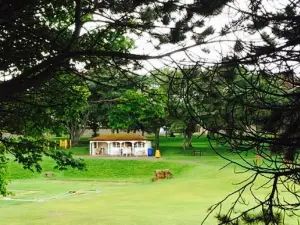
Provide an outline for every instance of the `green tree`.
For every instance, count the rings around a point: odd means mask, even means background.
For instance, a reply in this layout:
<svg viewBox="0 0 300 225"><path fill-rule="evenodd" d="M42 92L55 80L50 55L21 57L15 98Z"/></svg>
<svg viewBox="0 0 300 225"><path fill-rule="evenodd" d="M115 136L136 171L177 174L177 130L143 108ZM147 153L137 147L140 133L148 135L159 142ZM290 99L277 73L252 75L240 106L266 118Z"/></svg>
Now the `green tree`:
<svg viewBox="0 0 300 225"><path fill-rule="evenodd" d="M48 82L39 89L34 91L34 101L28 100L27 104L38 104L38 101L42 102L45 107L44 109L39 109L44 112L42 119L37 120L39 117L35 115L28 115L24 127L27 130L26 135L31 136L37 134L36 138L47 133L68 133L74 145L78 143L81 133L85 130L89 112L89 108L88 99L90 95L90 92L87 85L83 79L68 73L64 73L53 79ZM15 130L19 130L18 134L25 134L21 132L20 127L10 131L15 134ZM26 107L23 113L27 114ZM53 96L57 96L54 99Z"/></svg>
<svg viewBox="0 0 300 225"><path fill-rule="evenodd" d="M71 89L69 94L67 97L68 101L68 105L61 111L55 114L54 118L66 128L68 134L70 139L74 145L78 144L80 138L87 127L87 121L88 121L91 109L88 103L88 99L91 94L87 86L85 85L75 85L73 86L67 86Z"/></svg>
<svg viewBox="0 0 300 225"><path fill-rule="evenodd" d="M5 168L8 160L8 155L13 156L16 161L22 164L24 168L40 172L42 169L40 165L43 156L47 156L53 158L56 162L56 167L60 169L65 169L69 166L80 169L84 169L84 164L82 160L72 158L71 154L60 150L55 150L54 143L47 138L47 134L59 130L63 131L63 124L55 118L63 112L71 108L67 108L70 98L75 98L72 94L80 94L75 91L69 90L73 87L65 86L66 79L60 79L58 80L52 80L38 89L30 90L21 96L18 96L18 101L10 102L5 105L5 115L3 113L0 121L1 127L1 134L10 133L18 136L14 136L0 135L1 145L1 178L0 190L3 195L7 194L6 190L7 176ZM11 118L14 118L15 123L12 123Z"/></svg>
<svg viewBox="0 0 300 225"><path fill-rule="evenodd" d="M206 27L204 19L194 21L195 15L206 16L219 13L222 8L229 1L217 2L212 6L207 3L192 3L184 5L180 2L167 0L160 2L149 0L138 1L134 0L112 0L96 2L92 0L56 0L49 2L44 0L22 1L13 1L3 0L1 10L0 31L1 39L0 52L1 70L6 78L0 85L0 101L7 101L18 93L23 93L30 88L37 87L66 68L72 69L75 62L82 62L87 67L93 66L90 60L97 59L111 65L117 65L121 62L135 63L131 60L139 60L164 57L162 56L150 56L131 54L125 49L131 49L131 43L125 43L121 37L129 32L142 37L145 31L158 41L159 45L165 43L181 43L186 37L186 33L192 31L197 27L201 29L192 37L199 43L205 42L205 38L213 34L215 30L210 26ZM111 38L122 42L122 48L111 48ZM166 28L168 32L162 33L156 30L156 22L162 23ZM183 17L173 17L174 12L182 13ZM176 26L169 27L172 22ZM9 80L9 76L14 78ZM171 55L168 53L163 56Z"/></svg>
<svg viewBox="0 0 300 225"><path fill-rule="evenodd" d="M265 76L246 69L241 67L230 67L218 67L203 71L199 70L199 76L195 79L187 79L187 84L191 92L186 92L189 110L200 124L210 131L208 136L209 140L217 142L218 146L226 146L230 152L237 154L247 164L243 165L229 157L224 155L221 149L212 144L213 149L217 154L226 159L231 163L235 163L247 171L251 170L256 175L251 174L245 185L235 193L239 193L251 189L250 185L257 182L258 176L263 176L273 181L273 176L280 171L286 171L289 167L285 165L286 160L293 162L296 161L294 148L290 147L294 144L290 142L288 150L279 146L283 144L278 142L286 131L286 127L289 123L282 111L282 107L289 106L295 103L291 94L298 88L289 88L285 80L280 75L276 78ZM283 204L279 199L274 200L272 195L267 195L264 201L257 201L257 205L250 209L236 213L232 211L240 207L237 203L242 197L237 195L237 199L228 212L218 215L217 217L221 224L251 224L251 221L260 222L266 224L278 224L282 222L281 211L276 207L272 205L275 200L277 205ZM264 159L264 164L257 164L244 153L260 155ZM276 188L281 185L275 180L272 188L276 194ZM210 213L222 205L222 201L212 207ZM296 178L291 178L291 182L298 182ZM256 192L252 192L254 198L258 197ZM262 212L257 211L257 207L262 207ZM235 195L232 192L229 196ZM288 187L288 191L293 192ZM287 120L283 123L282 119Z"/></svg>
<svg viewBox="0 0 300 225"><path fill-rule="evenodd" d="M159 150L159 132L160 128L165 124L165 119L167 115L166 108L166 94L162 90L156 89L151 89L146 93L138 91L133 91L129 90L124 93L120 98L119 103L110 111L109 116L109 125L114 129L124 129L135 130L139 129L147 132L155 134L155 148Z"/></svg>
<svg viewBox="0 0 300 225"><path fill-rule="evenodd" d="M258 176L265 176L273 180L272 175L282 169L286 170L285 161L296 163L295 150L291 147L294 143L289 143L290 148L287 149L277 148L284 143L278 143L279 136L286 132L284 122L286 115L281 111L284 105L289 106L293 101L293 97L287 97L299 88L290 88L282 75L275 78L256 73L244 67L227 64L203 69L198 66L181 69L181 76L173 75L167 84L173 83L177 94L172 103L174 104L176 109L184 107L178 107L182 101L186 109L190 117L206 128L209 132L208 138L212 141L217 141L218 146L226 146L230 152L236 154L243 159L246 165L242 165L224 154L224 149L219 149L212 143L213 150L222 157L226 159L231 163L235 163L245 169L246 171L251 170ZM270 209L269 206L274 201L273 197L267 196L265 202L257 202L256 207L263 207L262 213L254 209L250 209L251 213L247 212L236 213L232 212L240 207L237 203L242 198L240 194L229 211L218 215L217 218L221 224L245 224L251 224L251 221L260 222L265 222L265 224L278 224L282 218L276 207ZM261 165L257 165L244 154L255 154L260 155L266 162ZM247 184L240 189L229 196L242 192L249 188L256 180L251 173ZM211 208L209 213L215 212L218 207L222 207L223 201ZM183 129L184 123L180 121L174 124ZM169 88L169 96L173 93L170 86ZM298 182L296 178L291 182ZM274 162L277 168L272 167ZM256 192L251 193L256 197ZM277 110L273 108L276 104ZM174 102L176 99L181 101ZM178 93L184 93L179 96Z"/></svg>
<svg viewBox="0 0 300 225"><path fill-rule="evenodd" d="M125 72L121 72L116 69L104 70L101 71L96 74L97 83L90 82L89 86L91 93L91 95L89 99L89 103L91 111L88 122L89 127L93 130L93 135L96 136L100 128L101 127L105 128L109 128L109 116L108 116L111 109L120 101L120 97L128 90L136 90L142 86L144 82L144 78ZM99 73L101 74L99 77Z"/></svg>
<svg viewBox="0 0 300 225"><path fill-rule="evenodd" d="M160 87L164 89L167 94L168 99L167 100L168 119L169 125L169 132L178 132L183 133L184 138L183 139L183 147L184 151L193 146L192 145L192 137L194 132L195 134L197 122L190 113L186 110L185 101L185 93L183 89L186 83L182 72L179 68L175 70L167 69L169 68L163 68L165 69L154 71L151 73L153 81Z"/></svg>
<svg viewBox="0 0 300 225"><path fill-rule="evenodd" d="M92 44L95 49L102 51L114 51L124 53L135 46L133 41L125 36L121 32L111 29L99 32L97 36L95 31L80 35L74 31L73 36L69 28L72 23L64 14L57 15L57 20L51 21L52 25L46 21L42 22L35 18L35 13L26 7L30 5L23 4L24 10L34 14L29 17L35 25L24 28L20 27L10 33L11 42L3 39L3 50L6 54L8 50L13 54L17 53L18 57L5 56L0 53L5 59L0 70L3 78L0 83L1 91L7 89L6 99L0 100L0 113L2 117L0 121L0 133L10 133L20 135L25 138L16 140L0 137L0 142L4 145L3 157L12 151L12 143L23 141L32 147L33 158L25 160L20 147L20 151L16 150L14 157L27 168L31 168L35 166L37 170L41 171L39 164L43 154L49 154L41 149L49 142L45 138L45 134L53 132L57 133L68 132L71 140L76 144L85 128L91 113L89 102L90 93L88 89L90 85L87 81L94 79L100 83L104 81L94 74L101 68L110 68L111 64L98 57L89 57L82 60L68 58L66 62L60 61L52 62L43 68L45 61L54 59L57 55L76 50L71 45L77 46L77 52L82 48L90 48ZM77 166L81 169L83 164L79 161L71 158L64 160L72 166ZM21 39L19 35L25 35L22 42L17 50L10 43L14 42L14 38ZM29 27L36 30L37 39L32 40L33 36L26 36ZM1 20L0 25L5 31L4 37L10 28ZM75 63L83 62L84 67L79 71ZM56 33L56 37L48 43L54 33L59 29L61 33ZM95 35L102 40L102 44L95 42ZM109 61L124 66L124 61L118 60L118 62ZM58 156L53 155L57 162L61 163ZM75 40L80 36L80 43L75 44ZM18 60L23 57L26 59L13 63L13 60ZM30 75L31 68L37 71ZM71 36L69 44L65 41ZM54 18L45 16L45 20ZM27 76L31 77L26 83ZM71 157L66 153L64 157ZM23 72L28 74L23 77ZM23 18L15 18L23 21ZM44 23L40 27L38 23ZM23 149L28 147L24 144ZM59 22L62 18L66 20ZM93 73L93 78L89 75ZM47 6L43 7L46 11Z"/></svg>

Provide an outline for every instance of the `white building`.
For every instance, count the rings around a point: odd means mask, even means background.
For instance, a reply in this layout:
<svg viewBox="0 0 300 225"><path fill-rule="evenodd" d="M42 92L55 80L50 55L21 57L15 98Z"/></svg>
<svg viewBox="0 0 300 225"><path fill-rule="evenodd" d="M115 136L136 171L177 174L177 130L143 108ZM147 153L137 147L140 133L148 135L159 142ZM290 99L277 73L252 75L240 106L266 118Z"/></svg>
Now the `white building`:
<svg viewBox="0 0 300 225"><path fill-rule="evenodd" d="M90 141L89 154L95 156L100 155L123 156L144 156L148 155L148 148L151 148L151 141L143 136L137 134L129 133L118 133L116 134L103 134L97 137L91 139Z"/></svg>

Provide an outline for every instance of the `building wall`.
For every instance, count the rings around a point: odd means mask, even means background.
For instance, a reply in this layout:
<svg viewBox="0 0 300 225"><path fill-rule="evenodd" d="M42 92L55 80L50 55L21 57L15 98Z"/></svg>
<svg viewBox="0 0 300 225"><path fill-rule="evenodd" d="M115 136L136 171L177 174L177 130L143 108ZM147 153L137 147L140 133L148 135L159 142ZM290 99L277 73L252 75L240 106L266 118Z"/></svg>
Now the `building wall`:
<svg viewBox="0 0 300 225"><path fill-rule="evenodd" d="M151 141L114 141L103 142L91 141L89 146L90 150L90 155L96 155L96 151L100 148L104 148L105 150L104 154L109 155L120 155L119 151L122 149L126 148L125 146L125 143L131 143L130 147L129 147L134 155L147 155L148 153L148 148L151 147ZM120 144L120 146L116 147L112 146L114 142L121 143L123 143L124 145ZM138 146L138 143L144 143L144 147L135 146L135 144L134 144L135 142Z"/></svg>

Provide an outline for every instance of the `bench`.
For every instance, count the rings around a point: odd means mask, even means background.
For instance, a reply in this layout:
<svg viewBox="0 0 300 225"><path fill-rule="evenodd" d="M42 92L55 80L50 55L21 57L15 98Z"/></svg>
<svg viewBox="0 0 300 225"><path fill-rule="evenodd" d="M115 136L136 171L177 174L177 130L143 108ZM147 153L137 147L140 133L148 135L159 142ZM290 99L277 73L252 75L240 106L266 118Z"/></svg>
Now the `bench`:
<svg viewBox="0 0 300 225"><path fill-rule="evenodd" d="M193 156L203 156L203 152L200 150L194 149L192 153Z"/></svg>

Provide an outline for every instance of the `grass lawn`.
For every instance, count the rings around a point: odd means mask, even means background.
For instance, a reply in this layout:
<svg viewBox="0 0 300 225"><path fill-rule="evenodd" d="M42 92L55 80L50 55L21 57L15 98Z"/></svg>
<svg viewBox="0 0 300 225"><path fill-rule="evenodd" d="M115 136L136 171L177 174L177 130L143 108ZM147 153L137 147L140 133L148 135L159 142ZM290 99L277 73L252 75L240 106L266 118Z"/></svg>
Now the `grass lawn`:
<svg viewBox="0 0 300 225"><path fill-rule="evenodd" d="M101 193L66 198L41 202L0 201L1 215L1 220L3 224L105 224L109 225L114 224L143 224L143 225L160 223L169 225L178 224L199 224L201 220L206 214L206 209L213 203L221 199L228 191L233 190L230 180L238 180L229 169L220 173L217 167L205 161L202 165L189 166L191 167L182 173L171 180L156 182L145 181L137 183L89 181L81 180L58 180L32 179L16 180L10 184L10 189L17 193L15 198L31 199L36 198L44 198L66 193L70 190L83 190L100 189ZM215 221L212 217L206 224L211 224ZM26 191L35 191L35 193L26 193ZM223 180L218 179L219 174ZM19 196L16 190L19 190ZM215 185L221 183L223 185Z"/></svg>
<svg viewBox="0 0 300 225"><path fill-rule="evenodd" d="M53 161L45 158L43 162L44 173L34 173L28 170L24 170L19 164L11 162L9 165L10 177L11 180L20 179L39 179L48 180L44 176L46 172L50 172L55 175L51 180L66 180L73 179L80 180L90 180L113 181L123 181L146 182L150 181L155 169L162 169L169 168L175 174L179 175L185 171L186 171L194 165L169 161L165 161L159 160L155 161L139 160L125 160L109 159L89 158L85 158L86 168L88 170L82 171L74 169L69 169L65 171L60 171L53 169L54 165L55 165Z"/></svg>
<svg viewBox="0 0 300 225"><path fill-rule="evenodd" d="M240 182L247 174L235 175L232 167L219 170L226 163L218 157L209 149L207 142L204 138L195 139L194 146L200 148L204 153L203 157L191 156L190 152L183 153L181 149L182 138L161 138L161 148L163 159L118 160L98 158L85 158L88 171L81 171L71 170L62 172L53 170L53 162L46 158L43 163L44 171L51 171L56 175L52 179L46 178L41 174L37 174L22 170L20 166L14 163L9 163L12 182L9 187L16 195L11 198L23 199L27 200L48 198L62 195L74 190L79 193L85 190L100 190L100 193L92 193L84 195L75 195L63 198L40 202L12 201L0 200L1 224L26 224L35 225L47 224L64 225L68 224L131 225L152 225L156 224L173 225L193 225L200 224L207 212L208 207L217 202L237 187L232 184ZM153 170L170 168L174 174L174 179L155 182L149 181L153 175ZM69 150L75 153L84 153L85 147L83 142L79 147ZM212 216L205 224L216 224L216 220ZM250 193L245 193L246 198L250 197Z"/></svg>

